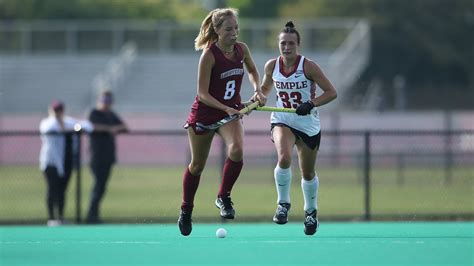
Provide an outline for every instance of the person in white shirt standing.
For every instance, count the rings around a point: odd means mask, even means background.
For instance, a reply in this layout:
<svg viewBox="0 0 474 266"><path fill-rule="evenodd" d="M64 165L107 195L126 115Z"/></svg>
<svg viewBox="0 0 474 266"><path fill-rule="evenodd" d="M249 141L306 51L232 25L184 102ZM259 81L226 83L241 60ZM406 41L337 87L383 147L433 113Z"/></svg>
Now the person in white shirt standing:
<svg viewBox="0 0 474 266"><path fill-rule="evenodd" d="M39 158L40 164L40 168L44 175L47 182L47 193L46 202L48 213L48 226L57 226L62 224L64 220L65 195L67 187L71 174L73 166L73 153L77 143L76 135L72 133L82 129L86 131L92 131L92 124L86 121L79 121L71 117L64 115L65 107L62 101L54 100L49 107L49 115L41 121L39 129L40 131L42 144Z"/></svg>
<svg viewBox="0 0 474 266"><path fill-rule="evenodd" d="M288 212L291 206L290 193L292 175L291 168L292 150L296 146L302 178L301 183L304 199L304 208L305 214L304 229L305 235L312 235L317 231L319 224L317 217L317 194L319 183L319 179L315 171L316 159L320 144L321 134L320 119L316 108L328 103L337 97L336 90L318 65L312 61L299 54L300 34L290 20L279 34L278 43L280 54L278 58L269 60L265 65L261 89L266 97L275 86L277 97L276 107L291 108L296 108L296 113L273 112L271 116L272 139L277 150L278 162L274 171L274 175L278 196L277 209L272 221L278 224L285 224L288 220ZM316 85L324 92L320 95L316 95Z"/></svg>

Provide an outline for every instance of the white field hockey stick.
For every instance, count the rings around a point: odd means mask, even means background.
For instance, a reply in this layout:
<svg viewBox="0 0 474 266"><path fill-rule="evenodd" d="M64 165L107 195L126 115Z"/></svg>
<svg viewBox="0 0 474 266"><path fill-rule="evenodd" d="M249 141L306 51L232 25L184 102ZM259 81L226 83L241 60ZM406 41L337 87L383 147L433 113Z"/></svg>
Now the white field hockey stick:
<svg viewBox="0 0 474 266"><path fill-rule="evenodd" d="M239 118L240 116L248 113L254 109L259 105L259 101L257 101L245 106L244 108L239 111L239 114L235 114L227 116L216 122L212 124L208 125L204 125L200 123L196 123L196 126L202 129L207 130L214 130L229 122L230 122Z"/></svg>
<svg viewBox="0 0 474 266"><path fill-rule="evenodd" d="M256 111L263 111L276 112L280 112L295 113L296 111L296 109L290 108L274 107L268 106L257 106Z"/></svg>

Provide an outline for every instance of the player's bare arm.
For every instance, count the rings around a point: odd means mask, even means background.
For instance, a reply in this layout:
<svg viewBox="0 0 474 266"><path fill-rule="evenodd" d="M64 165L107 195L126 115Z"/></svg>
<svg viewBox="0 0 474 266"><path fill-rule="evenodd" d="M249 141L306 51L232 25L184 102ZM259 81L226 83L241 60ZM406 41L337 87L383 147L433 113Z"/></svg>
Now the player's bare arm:
<svg viewBox="0 0 474 266"><path fill-rule="evenodd" d="M232 108L221 103L216 99L209 93L210 80L212 69L215 63L215 59L210 49L206 48L203 52L200 58L198 69L198 83L197 94L200 101L209 106L223 111L230 115L239 113L237 109Z"/></svg>
<svg viewBox="0 0 474 266"><path fill-rule="evenodd" d="M244 53L244 63L247 70L249 76L249 80L252 86L254 91L254 95L250 99L254 101L259 101L261 106L263 106L266 102L266 97L262 94L260 88L259 90L259 85L260 79L258 70L251 55L250 51L248 47L245 43L241 42L238 43L240 44L242 48Z"/></svg>
<svg viewBox="0 0 474 266"><path fill-rule="evenodd" d="M329 80L325 75L320 67L314 62L310 60L305 60L304 67L306 76L312 80L322 89L323 93L317 97L311 100L316 107L324 105L332 101L337 97L337 93L335 88Z"/></svg>
<svg viewBox="0 0 474 266"><path fill-rule="evenodd" d="M272 73L275 66L276 59L268 60L264 67L264 75L262 80L261 89L262 93L266 96L270 93L273 87L273 84Z"/></svg>

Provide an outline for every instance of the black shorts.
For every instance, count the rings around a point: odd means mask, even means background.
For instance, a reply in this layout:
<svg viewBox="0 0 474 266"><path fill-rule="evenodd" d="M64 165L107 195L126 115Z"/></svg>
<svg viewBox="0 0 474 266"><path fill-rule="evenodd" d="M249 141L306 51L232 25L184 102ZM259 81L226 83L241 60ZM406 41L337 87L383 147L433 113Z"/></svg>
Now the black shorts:
<svg viewBox="0 0 474 266"><path fill-rule="evenodd" d="M273 123L271 124L272 138L272 142L274 142L273 137L273 128L277 126L289 128L295 136L298 139L302 140L309 148L313 150L315 149L319 150L320 143L321 139L321 131L317 134L313 136L309 136L306 134L300 131L290 127L288 125L281 123Z"/></svg>

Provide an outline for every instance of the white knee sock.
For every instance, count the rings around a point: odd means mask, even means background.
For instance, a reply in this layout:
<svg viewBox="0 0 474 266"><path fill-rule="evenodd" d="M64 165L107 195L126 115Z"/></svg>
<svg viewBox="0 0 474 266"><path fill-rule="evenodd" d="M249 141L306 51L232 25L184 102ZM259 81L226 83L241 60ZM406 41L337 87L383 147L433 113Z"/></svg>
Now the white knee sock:
<svg viewBox="0 0 474 266"><path fill-rule="evenodd" d="M315 175L315 176L312 180L308 181L307 181L302 178L301 183L304 199L304 210L310 212L313 210L317 210L317 193L319 185L319 179L317 175Z"/></svg>
<svg viewBox="0 0 474 266"><path fill-rule="evenodd" d="M290 198L291 180L292 178L291 167L286 169L280 168L277 164L274 171L274 175L275 183L278 195L278 199L277 203L283 202L287 203L291 203Z"/></svg>

